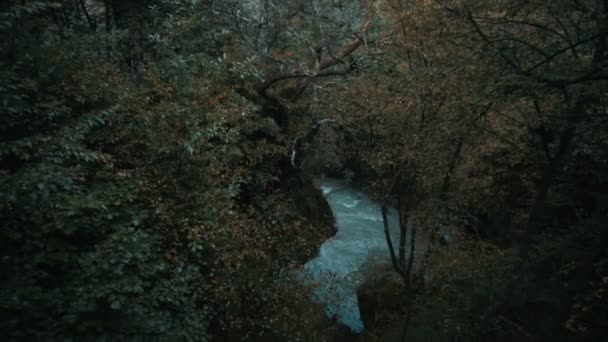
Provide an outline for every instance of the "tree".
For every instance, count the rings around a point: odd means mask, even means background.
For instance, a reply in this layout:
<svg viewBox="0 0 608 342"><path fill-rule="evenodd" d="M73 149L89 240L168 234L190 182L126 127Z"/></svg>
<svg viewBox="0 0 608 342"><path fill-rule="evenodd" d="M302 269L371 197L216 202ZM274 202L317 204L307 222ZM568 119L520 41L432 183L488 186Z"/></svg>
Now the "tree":
<svg viewBox="0 0 608 342"><path fill-rule="evenodd" d="M606 112L600 96L601 88L608 79L608 66L606 62L606 37L608 33L604 20L608 11L607 5L600 1L575 2L569 1L558 1L547 5L534 3L517 10L500 11L496 8L470 8L466 5L452 11L462 13L489 51L500 59L507 73L499 87L512 93L512 96L522 98L525 106L522 114L529 124L528 129L543 152L541 166L540 183L531 208L520 250L521 258L526 258L533 239L537 235L540 215L544 208L548 194L572 152L574 142L584 143L576 132L581 129L587 131L600 129ZM512 8L508 2L498 4L503 8Z"/></svg>
<svg viewBox="0 0 608 342"><path fill-rule="evenodd" d="M74 14L82 8L79 2L14 4L1 13L0 31L8 38L0 43L2 121L0 129L0 199L2 270L0 292L2 329L10 340L88 339L145 340L199 340L253 336L284 336L286 326L295 326L279 308L290 288L276 277L311 256L330 231L328 219L317 211L305 218L289 188L310 189L313 204L322 203L303 177L297 183L282 165L288 161L285 140L273 120L260 116L257 104L237 93L240 76L224 51L226 34L221 15L210 22L201 19L211 13L208 2L160 2L140 12L138 20L125 21L115 12L106 30L92 31L86 17L77 15L56 23L57 10ZM109 13L90 11L90 19ZM296 239L284 232L301 231ZM114 11L124 8L114 2Z"/></svg>
<svg viewBox="0 0 608 342"><path fill-rule="evenodd" d="M585 278L597 284L601 270L584 266L602 260L599 243L586 240L589 235L603 236L584 217L594 217L600 200L583 194L581 178L573 174L593 159L595 167L588 175L599 186L604 183L591 174L605 174L599 164L605 145L605 27L605 4L600 1L560 1L550 3L501 1L492 3L437 1L412 2L390 1L379 7L380 16L392 24L393 30L376 54L370 54L375 61L371 72L350 81L348 87L337 85L322 93L321 105L336 97L347 99L331 106L345 127L350 127L355 139L345 150L371 167L377 180L366 185L380 199L399 173L417 174L418 203L408 210L406 217L420 228L418 234L430 236L431 248L418 260L428 268L427 279L434 279L444 263L455 267L442 276L441 287L427 283L417 301L411 338L422 335L422 326L445 329L447 338L460 334L457 328L466 325L473 336L503 336L533 338L535 329L543 330L537 336L552 337L549 326L564 333L563 326L574 297L572 292L562 296L557 288L572 288L578 280ZM587 241L595 257L572 256L578 275L550 285L542 277L557 276L558 269L566 266L559 261L555 267L542 267L539 263L549 263L556 255L541 249L565 233L568 241ZM541 301L533 296L535 286L547 286L544 304L554 308L556 316L536 325L529 323L530 313L521 311L524 304L533 307ZM466 238L460 250L441 247L440 231L450 228ZM426 305L445 308L446 313L460 305L467 308L457 314L438 314L421 308ZM571 229L584 226L590 230L570 234ZM408 190L405 184L395 186L395 193ZM476 295L469 302L457 293ZM596 324L588 335L596 336L599 330ZM582 286L578 295L590 291L588 287ZM399 265L397 249L392 255ZM585 197L585 204L572 199ZM409 161L405 170L401 160ZM493 287L498 283L511 285Z"/></svg>

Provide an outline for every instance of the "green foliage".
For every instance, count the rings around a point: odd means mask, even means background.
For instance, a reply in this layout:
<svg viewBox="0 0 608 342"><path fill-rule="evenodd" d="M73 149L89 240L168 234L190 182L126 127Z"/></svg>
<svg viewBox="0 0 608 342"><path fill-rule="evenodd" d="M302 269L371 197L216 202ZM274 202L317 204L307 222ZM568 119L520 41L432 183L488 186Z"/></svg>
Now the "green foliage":
<svg viewBox="0 0 608 342"><path fill-rule="evenodd" d="M259 114L263 109L236 90L245 82L259 77L253 64L234 61L235 55L228 55L230 31L223 26L224 17L211 15L207 2L159 1L150 6L118 7L114 10L130 15L131 21L119 20L111 30L91 30L78 7L31 2L1 9L0 30L12 38L0 42L0 219L2 226L0 233L0 310L1 328L8 340L118 340L203 341L235 333L270 336L287 334L289 324L298 318L282 319L277 306L286 291L275 275L309 258L329 230L321 223L312 224L295 212L295 205L279 186L285 176L286 140L274 121ZM289 229L304 231L297 240L290 238Z"/></svg>
<svg viewBox="0 0 608 342"><path fill-rule="evenodd" d="M600 2L584 1L531 2L519 11L512 1L477 3L466 1L418 2L298 1L285 2L160 0L128 2L86 2L88 19L79 1L4 1L0 6L0 251L0 327L8 340L118 340L297 339L322 339L317 332L307 335L321 320L318 309L297 296L304 290L291 287L285 274L316 253L318 244L331 233L328 209L308 179L291 168L288 157L293 138L305 134L312 119L335 119L346 133L322 130L307 150L302 170L374 176L364 182L379 197L405 159L411 172L419 176L416 204L408 213L413 223L422 228L448 224L476 240L433 255L429 266L432 282L414 284L415 307L410 338L422 340L529 339L601 339L608 289L605 223L606 182L605 85L605 35ZM288 75L268 91L282 100L281 85L306 85L322 58L332 63L326 74L365 67L372 72L357 78L314 78L314 102L289 103L280 114L291 116L288 124L277 126L277 109L255 94L255 86L271 76ZM382 37L366 30L357 53L334 58L360 28L367 3L393 33ZM522 227L536 227L529 259L524 263L514 260ZM388 316L400 320L400 302L391 303L391 285L381 289ZM564 157L557 159L562 133L576 127ZM534 202L542 182L550 183L543 199ZM535 205L539 213L529 221Z"/></svg>
<svg viewBox="0 0 608 342"><path fill-rule="evenodd" d="M416 310L411 327L411 338L415 340L443 341L454 338L468 340L594 340L602 338L606 320L606 264L607 256L605 252L606 234L600 223L603 219L595 218L581 223L568 232L545 238L538 246L537 251L524 268L524 272L520 273L514 269L514 259L509 255L494 252L477 258L464 269L451 267L445 270L451 272L436 274L437 278L417 297ZM450 254L452 259L462 258L462 254Z"/></svg>
<svg viewBox="0 0 608 342"><path fill-rule="evenodd" d="M169 263L165 257L165 236L146 179L119 166L135 156L112 153L116 142L126 137L113 131L118 124L138 125L125 119L125 103L116 86L126 87L112 79L112 67L93 57L103 51L94 46L102 40L73 36L63 40L57 37L17 56L19 61L3 69L0 96L3 105L0 155L2 162L1 196L2 236L2 287L0 291L3 330L8 339L38 340L75 338L86 339L102 337L115 340L136 339L204 340L207 334L205 309L192 299L202 278L201 269L187 263ZM15 50L4 50L4 58L14 57Z"/></svg>

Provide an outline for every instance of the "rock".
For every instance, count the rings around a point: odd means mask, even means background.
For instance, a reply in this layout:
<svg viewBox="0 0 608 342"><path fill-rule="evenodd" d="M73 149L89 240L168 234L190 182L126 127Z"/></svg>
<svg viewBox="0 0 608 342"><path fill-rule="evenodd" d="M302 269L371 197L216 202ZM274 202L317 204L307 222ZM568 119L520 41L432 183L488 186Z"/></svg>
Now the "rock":
<svg viewBox="0 0 608 342"><path fill-rule="evenodd" d="M322 192L314 186L312 179L301 172L299 172L289 179L289 190L295 203L297 209L299 213L313 223L319 225L325 226L329 232L329 236L333 236L336 232L333 215L329 205L323 196Z"/></svg>
<svg viewBox="0 0 608 342"><path fill-rule="evenodd" d="M357 294L361 318L367 330L379 324L391 313L402 310L404 284L400 276L392 271L387 270L370 275L361 285L358 289Z"/></svg>
<svg viewBox="0 0 608 342"><path fill-rule="evenodd" d="M445 246L453 245L461 240L461 234L458 230L453 227L445 226L441 226L437 231L437 235L440 243Z"/></svg>

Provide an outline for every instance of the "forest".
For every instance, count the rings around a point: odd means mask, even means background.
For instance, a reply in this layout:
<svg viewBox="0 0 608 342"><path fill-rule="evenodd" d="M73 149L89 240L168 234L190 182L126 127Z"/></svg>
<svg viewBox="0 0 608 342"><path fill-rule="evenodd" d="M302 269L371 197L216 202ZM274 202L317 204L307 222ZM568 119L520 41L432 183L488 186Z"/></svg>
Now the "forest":
<svg viewBox="0 0 608 342"><path fill-rule="evenodd" d="M603 341L608 337L608 0L1 0L0 7L0 326L3 341ZM384 225L387 249L357 271L356 295L364 330L352 332L311 295L318 283L301 281L299 271L336 232L337 216L315 182L321 177L337 178L378 203L379 226ZM398 213L398 239L389 235L388 207Z"/></svg>

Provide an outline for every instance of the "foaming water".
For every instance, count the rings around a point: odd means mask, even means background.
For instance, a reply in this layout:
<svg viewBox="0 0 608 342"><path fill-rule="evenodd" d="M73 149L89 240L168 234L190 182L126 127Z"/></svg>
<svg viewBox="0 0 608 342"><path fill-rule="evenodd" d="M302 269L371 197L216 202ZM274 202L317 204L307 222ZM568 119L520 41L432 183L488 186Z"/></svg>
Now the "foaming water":
<svg viewBox="0 0 608 342"><path fill-rule="evenodd" d="M360 333L364 328L360 315L356 294L356 290L361 280L359 271L371 254L384 254L388 256L388 248L384 233L380 205L363 193L352 188L343 181L329 178L320 178L315 180L316 186L321 189L333 212L336 221L337 233L321 245L318 256L308 262L304 266L304 275L309 276L315 284L314 296L316 300L325 304L326 312L329 317L335 317L341 323L349 327L355 332ZM389 224L393 232L397 230L398 222L396 211L392 208L389 212Z"/></svg>

